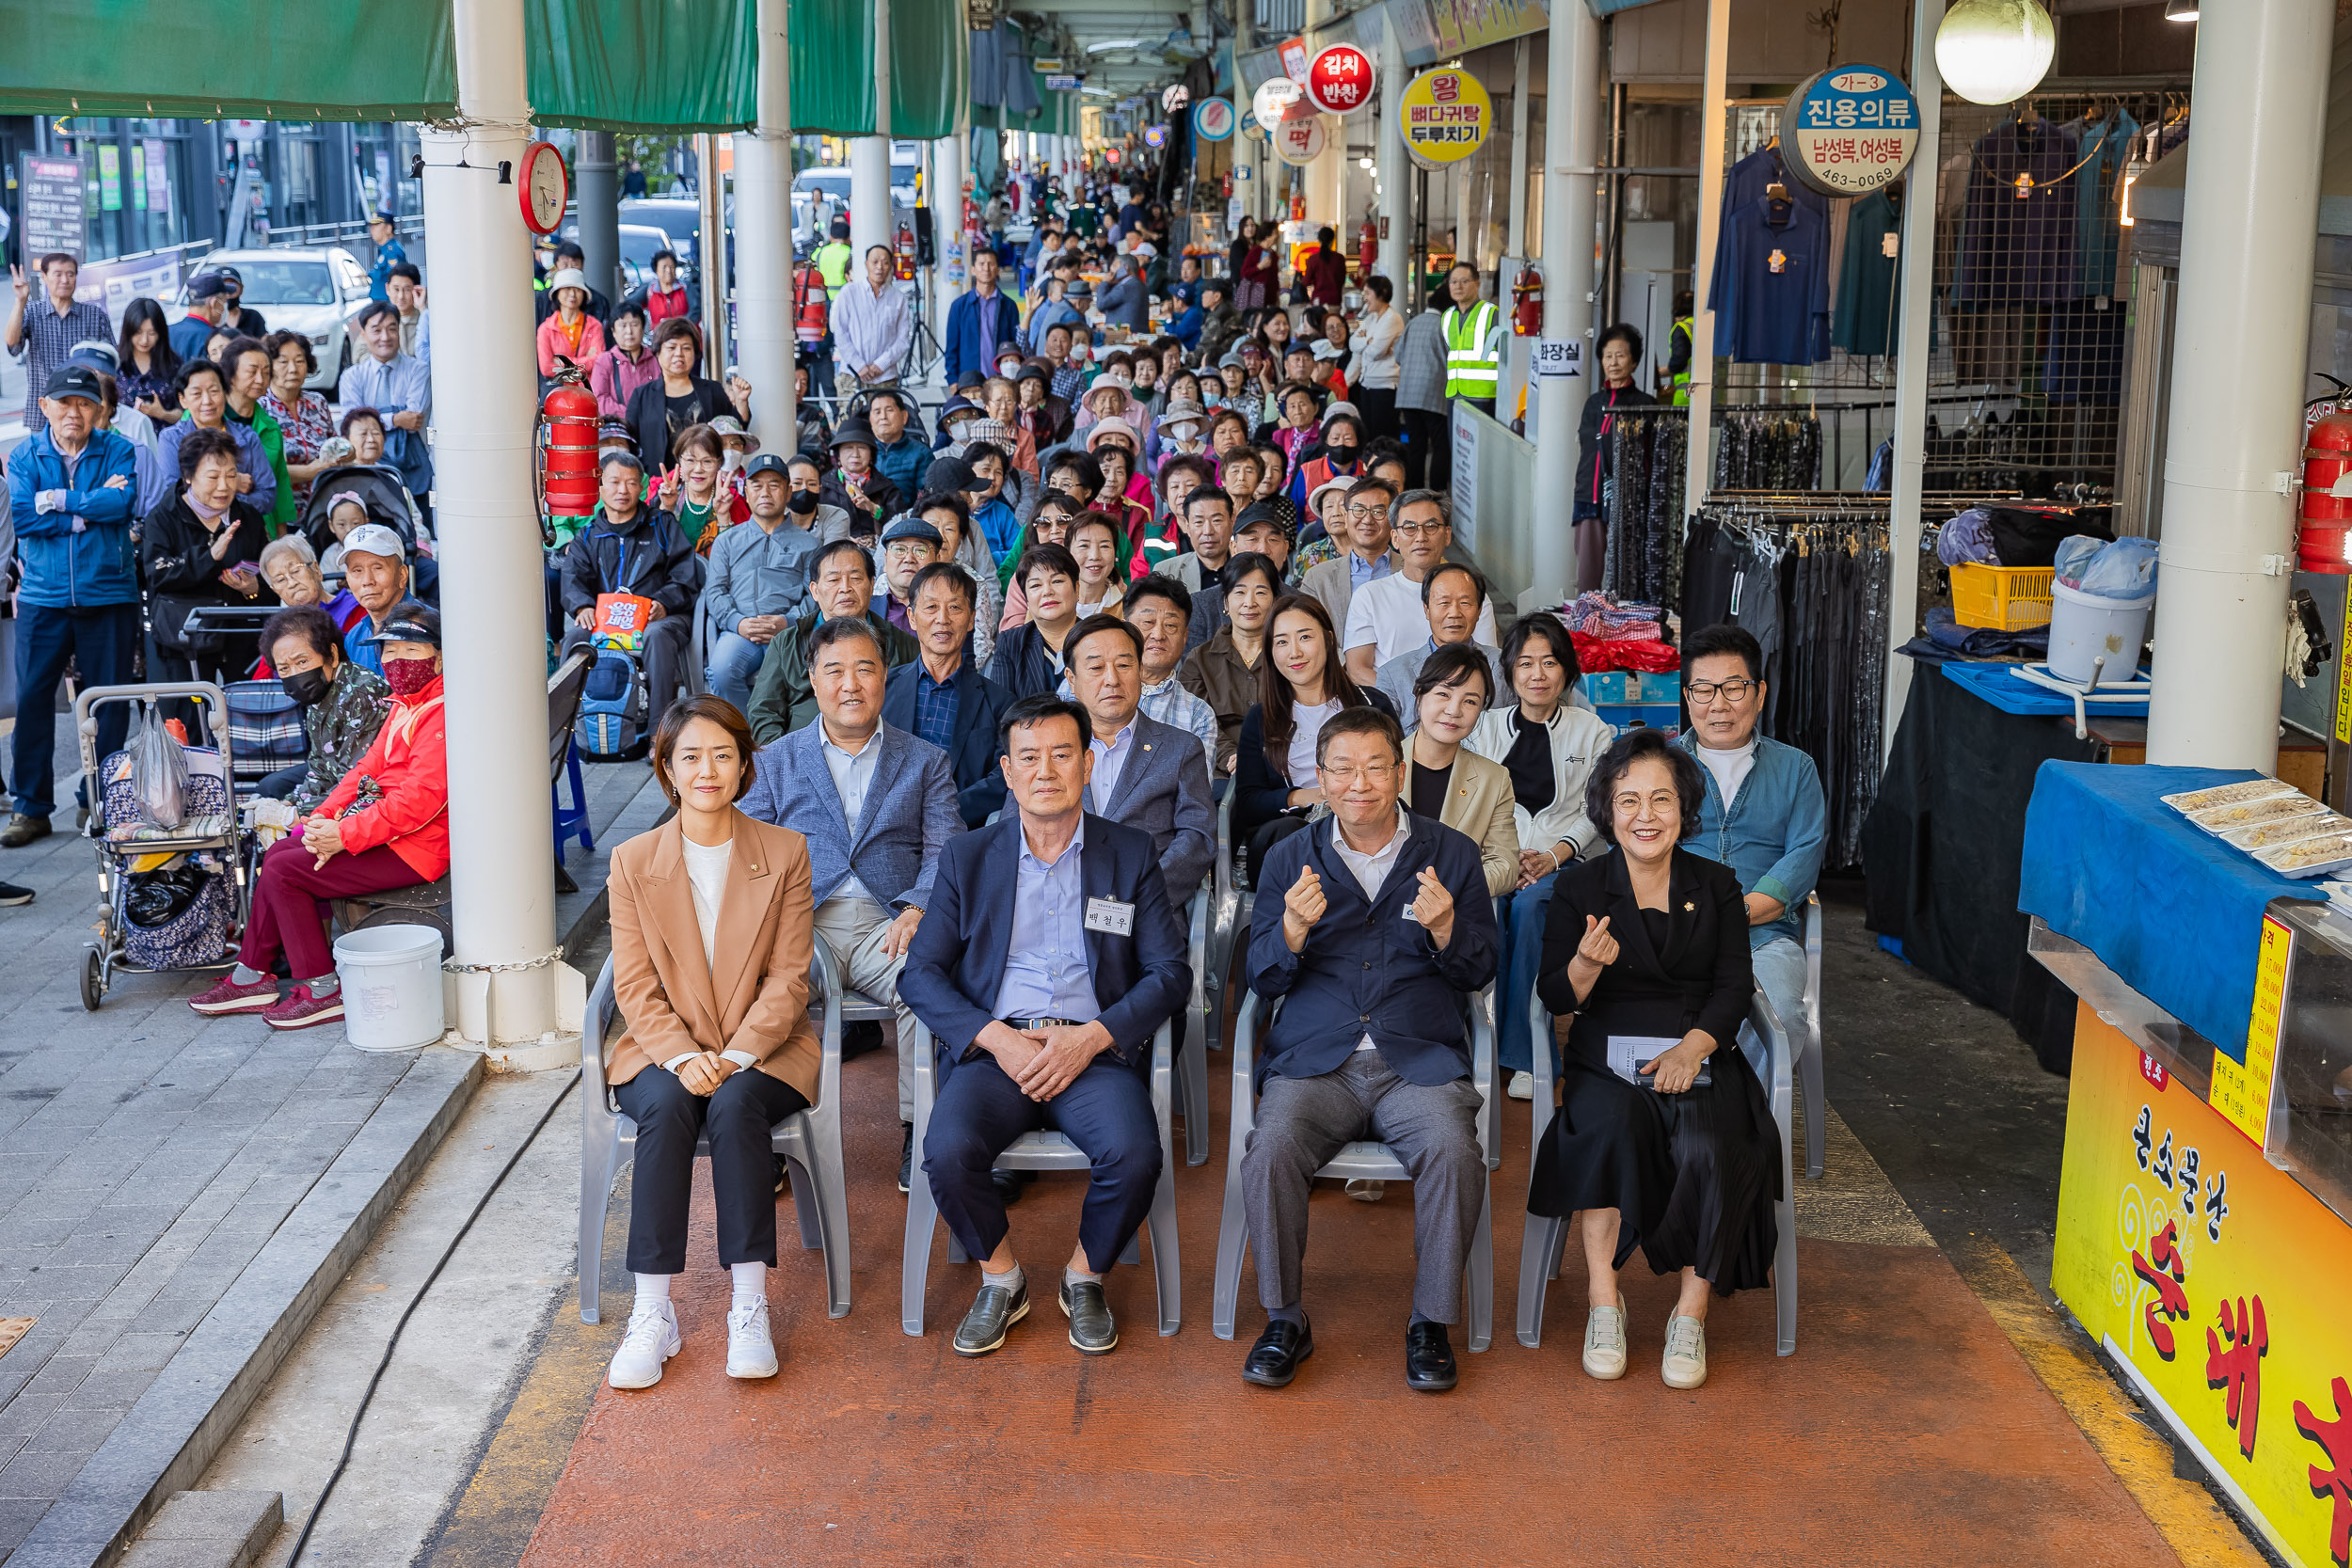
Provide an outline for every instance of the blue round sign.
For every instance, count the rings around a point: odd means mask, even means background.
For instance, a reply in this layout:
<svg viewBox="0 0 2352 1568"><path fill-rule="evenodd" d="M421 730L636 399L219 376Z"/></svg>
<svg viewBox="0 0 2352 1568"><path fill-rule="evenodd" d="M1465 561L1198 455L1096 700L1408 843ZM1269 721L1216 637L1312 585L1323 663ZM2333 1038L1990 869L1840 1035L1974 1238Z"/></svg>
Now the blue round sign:
<svg viewBox="0 0 2352 1568"><path fill-rule="evenodd" d="M1919 117L1916 99L1893 71L1867 63L1835 66L1801 83L1784 108L1780 132L1784 165L1798 182L1823 196L1851 197L1876 190L1899 179L1911 160L1919 140Z"/></svg>
<svg viewBox="0 0 2352 1568"><path fill-rule="evenodd" d="M1168 137L1168 128L1164 125L1152 125L1145 130L1144 138L1147 146L1157 150L1165 145Z"/></svg>
<svg viewBox="0 0 2352 1568"><path fill-rule="evenodd" d="M1209 98L1197 103L1193 112L1193 128L1196 135L1201 140L1209 142L1223 142L1234 135L1237 123L1232 102L1220 98Z"/></svg>

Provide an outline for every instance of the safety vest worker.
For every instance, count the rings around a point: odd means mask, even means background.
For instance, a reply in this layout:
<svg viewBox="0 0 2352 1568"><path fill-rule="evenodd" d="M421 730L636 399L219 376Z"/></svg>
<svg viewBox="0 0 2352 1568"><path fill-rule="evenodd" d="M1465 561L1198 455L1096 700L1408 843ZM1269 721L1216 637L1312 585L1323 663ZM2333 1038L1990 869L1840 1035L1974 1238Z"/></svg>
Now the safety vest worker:
<svg viewBox="0 0 2352 1568"><path fill-rule="evenodd" d="M1503 379L1503 344L1494 340L1495 302L1473 296L1470 306L1449 305L1443 325L1447 332L1447 397L1469 397L1476 402L1492 402ZM1469 268L1457 268L1453 279L1470 278L1470 289L1477 289L1477 274Z"/></svg>
<svg viewBox="0 0 2352 1568"><path fill-rule="evenodd" d="M845 287L853 253L849 243L850 226L846 219L836 219L829 226L829 242L816 251L811 259L822 277L828 289L836 292Z"/></svg>
<svg viewBox="0 0 2352 1568"><path fill-rule="evenodd" d="M1692 381L1691 361L1693 338L1693 321L1691 315L1684 313L1674 320L1668 340L1669 351L1666 382L1667 401L1671 405L1681 406L1688 404Z"/></svg>

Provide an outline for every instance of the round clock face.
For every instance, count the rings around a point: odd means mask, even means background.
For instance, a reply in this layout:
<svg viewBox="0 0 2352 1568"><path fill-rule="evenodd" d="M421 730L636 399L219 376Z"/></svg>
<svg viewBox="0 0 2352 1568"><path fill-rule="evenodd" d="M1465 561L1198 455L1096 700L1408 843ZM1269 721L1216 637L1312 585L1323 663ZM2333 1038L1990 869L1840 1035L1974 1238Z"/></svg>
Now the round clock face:
<svg viewBox="0 0 2352 1568"><path fill-rule="evenodd" d="M525 170L521 195L526 221L537 233L550 233L561 224L568 195L567 176L559 150L548 143L537 143L526 152L524 163Z"/></svg>

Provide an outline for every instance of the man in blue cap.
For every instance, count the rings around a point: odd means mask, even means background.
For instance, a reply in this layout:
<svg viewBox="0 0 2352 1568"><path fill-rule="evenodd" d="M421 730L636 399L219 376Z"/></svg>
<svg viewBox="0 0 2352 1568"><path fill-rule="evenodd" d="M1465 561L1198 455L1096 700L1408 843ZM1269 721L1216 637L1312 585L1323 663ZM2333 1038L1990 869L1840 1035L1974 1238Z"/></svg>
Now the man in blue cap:
<svg viewBox="0 0 2352 1568"><path fill-rule="evenodd" d="M226 277L216 269L200 272L188 283L188 315L171 325L168 334L171 346L183 363L205 358L207 345L215 335L222 330L229 316L230 288Z"/></svg>
<svg viewBox="0 0 2352 1568"><path fill-rule="evenodd" d="M370 275L372 298L380 301L389 300L388 284L392 266L406 260L405 252L396 236L395 215L391 207L388 204L379 207L369 220L369 236L376 250Z"/></svg>

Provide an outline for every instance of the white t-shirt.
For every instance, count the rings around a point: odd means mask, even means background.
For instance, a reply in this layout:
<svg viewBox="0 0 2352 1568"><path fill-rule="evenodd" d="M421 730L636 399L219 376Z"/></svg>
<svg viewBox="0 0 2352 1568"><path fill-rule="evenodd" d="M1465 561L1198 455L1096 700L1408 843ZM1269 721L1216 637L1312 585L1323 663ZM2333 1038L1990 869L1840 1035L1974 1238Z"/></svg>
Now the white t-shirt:
<svg viewBox="0 0 2352 1568"><path fill-rule="evenodd" d="M1702 743L1695 748L1698 758L1713 777L1724 800L1726 812L1737 797L1740 785L1753 768L1756 749L1756 738L1752 736L1743 747L1723 750L1710 748Z"/></svg>
<svg viewBox="0 0 2352 1568"><path fill-rule="evenodd" d="M1324 723L1342 709L1340 700L1334 697L1319 705L1310 705L1293 702L1295 729L1286 757L1292 789L1316 787L1316 742Z"/></svg>
<svg viewBox="0 0 2352 1568"><path fill-rule="evenodd" d="M1375 668L1406 652L1424 646L1431 641L1427 613L1421 597L1421 582L1408 580L1400 570L1354 590L1350 601L1343 648L1349 650L1370 643L1375 644ZM1490 649L1500 649L1490 600L1484 605L1472 636L1475 641Z"/></svg>
<svg viewBox="0 0 2352 1568"><path fill-rule="evenodd" d="M704 847L681 835L686 868L691 884L693 908L707 966L715 967L715 940L721 904L731 857L732 841L715 846Z"/></svg>

